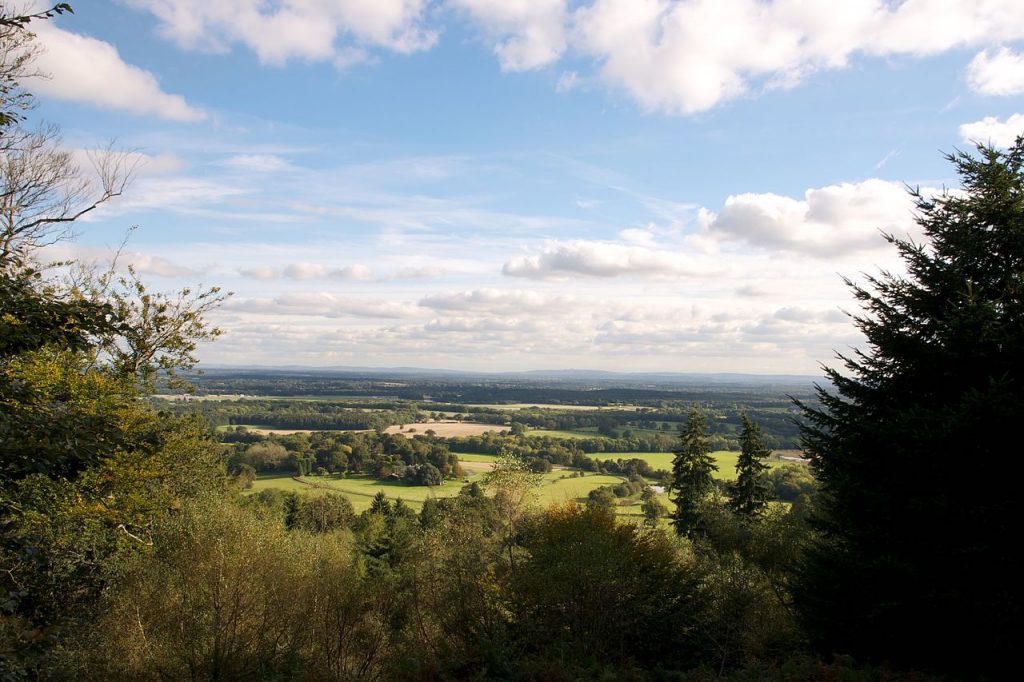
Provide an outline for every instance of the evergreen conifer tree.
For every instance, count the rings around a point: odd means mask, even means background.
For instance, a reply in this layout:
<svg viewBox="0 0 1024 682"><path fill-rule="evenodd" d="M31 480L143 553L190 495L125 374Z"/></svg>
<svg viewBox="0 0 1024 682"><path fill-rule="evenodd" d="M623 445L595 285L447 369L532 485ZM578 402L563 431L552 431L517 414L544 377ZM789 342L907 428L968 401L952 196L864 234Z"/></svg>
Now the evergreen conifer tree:
<svg viewBox="0 0 1024 682"><path fill-rule="evenodd" d="M1024 468L1016 427L1024 421L1024 137L1005 152L980 146L976 155L960 152L948 156L961 180L963 190L930 197L913 190L917 222L926 236L922 243L886 235L906 264L906 276L883 272L861 286L847 281L864 310L854 321L867 338L868 349L842 357L845 370L827 369L830 387L818 389L821 407L804 406L803 442L822 486L816 523L820 536L807 553L795 597L809 634L821 650L961 676L1000 678L1012 665L1019 667L1017 634L1022 616L1020 539L1024 534L1021 491Z"/></svg>
<svg viewBox="0 0 1024 682"><path fill-rule="evenodd" d="M391 515L392 511L392 507L384 492L379 490L372 499L369 513L374 514L378 514L386 517Z"/></svg>
<svg viewBox="0 0 1024 682"><path fill-rule="evenodd" d="M703 534L702 508L708 494L714 487L712 472L718 470L711 455L706 421L700 410L693 408L680 435L681 442L679 450L675 451L672 472L673 480L668 492L676 507L672 522L677 534L693 538Z"/></svg>
<svg viewBox="0 0 1024 682"><path fill-rule="evenodd" d="M748 518L756 517L763 512L772 496L772 491L765 475L769 468L765 461L771 455L771 450L765 446L761 428L744 413L741 417L740 454L736 465L737 479L728 489L728 506L735 514Z"/></svg>

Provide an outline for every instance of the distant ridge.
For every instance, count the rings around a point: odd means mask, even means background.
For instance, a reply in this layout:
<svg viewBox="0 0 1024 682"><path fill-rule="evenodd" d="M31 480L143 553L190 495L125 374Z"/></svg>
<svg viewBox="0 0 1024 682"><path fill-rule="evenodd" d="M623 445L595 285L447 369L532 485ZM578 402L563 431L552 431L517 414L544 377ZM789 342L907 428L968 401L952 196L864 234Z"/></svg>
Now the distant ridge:
<svg viewBox="0 0 1024 682"><path fill-rule="evenodd" d="M585 369L533 370L497 372L406 367L366 367L344 366L315 367L292 365L273 366L204 364L199 368L206 374L263 374L328 377L333 376L387 379L392 378L453 380L457 379L481 381L550 381L559 383L636 384L669 385L785 385L802 386L825 381L824 377L811 375L734 373L648 372L621 372Z"/></svg>

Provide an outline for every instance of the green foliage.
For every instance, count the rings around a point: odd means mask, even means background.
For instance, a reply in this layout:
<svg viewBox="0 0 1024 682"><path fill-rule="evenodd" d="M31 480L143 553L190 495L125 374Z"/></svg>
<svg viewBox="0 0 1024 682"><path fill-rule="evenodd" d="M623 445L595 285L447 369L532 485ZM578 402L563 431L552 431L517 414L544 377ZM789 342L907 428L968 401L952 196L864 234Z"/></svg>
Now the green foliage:
<svg viewBox="0 0 1024 682"><path fill-rule="evenodd" d="M318 494L320 495L304 496L301 500L294 519L293 527L315 533L324 533L352 527L356 517L351 503L345 496L328 494Z"/></svg>
<svg viewBox="0 0 1024 682"><path fill-rule="evenodd" d="M589 507L599 508L612 514L616 501L614 493L607 487L603 486L593 490L588 493L588 499L587 503Z"/></svg>
<svg viewBox="0 0 1024 682"><path fill-rule="evenodd" d="M188 385L176 376L179 371L192 369L197 361L194 353L199 343L216 339L221 333L220 329L208 325L204 317L231 296L217 287L195 291L188 287L175 293L151 292L130 266L126 276L115 276L112 267L108 272L95 275L86 272L86 276L75 284L78 291L89 300L112 308L112 316L120 324L120 333L103 337L100 344L101 355L119 375L135 377L147 389L153 389L158 379L177 389Z"/></svg>
<svg viewBox="0 0 1024 682"><path fill-rule="evenodd" d="M771 488L766 478L766 473L770 467L764 462L771 454L771 450L765 446L762 430L743 413L740 440L741 449L736 468L737 480L727 488L728 494L728 506L735 513L744 517L751 518L761 515L771 499Z"/></svg>
<svg viewBox="0 0 1024 682"><path fill-rule="evenodd" d="M228 505L218 504L211 506L190 506L156 526L153 549L137 559L125 578L112 590L105 611L73 660L77 675L100 679L267 679L291 670L296 656L306 644L307 624L312 604L307 595L317 562L333 545L308 541L306 535L286 533L281 526L262 521Z"/></svg>
<svg viewBox="0 0 1024 682"><path fill-rule="evenodd" d="M684 427L680 434L680 447L675 453L672 470L672 482L668 489L676 508L672 522L677 534L697 538L703 531L702 514L707 496L714 488L713 472L718 468L710 455L711 449L708 440L706 421L699 409L693 408Z"/></svg>
<svg viewBox="0 0 1024 682"><path fill-rule="evenodd" d="M651 488L647 486L642 493L642 502L641 507L644 518L644 524L650 527L655 527L659 519L668 514L668 509L661 502Z"/></svg>
<svg viewBox="0 0 1024 682"><path fill-rule="evenodd" d="M391 505L383 491L379 491L374 495L369 512L370 513L386 517L391 514Z"/></svg>
<svg viewBox="0 0 1024 682"><path fill-rule="evenodd" d="M794 503L802 497L812 497L816 494L818 486L809 467L801 464L785 464L771 470L767 475L768 482L773 487L773 496L779 500Z"/></svg>
<svg viewBox="0 0 1024 682"><path fill-rule="evenodd" d="M5 363L21 354L48 346L73 351L87 351L96 336L111 334L114 330L112 306L74 297L45 281L38 270L10 262L0 280L0 362Z"/></svg>
<svg viewBox="0 0 1024 682"><path fill-rule="evenodd" d="M513 601L526 656L562 661L564 666L591 661L686 667L694 651L694 627L701 609L698 597L696 575L684 565L665 534L626 524L617 524L612 514L598 507L565 504L530 518L524 529L523 546L528 556L513 575Z"/></svg>
<svg viewBox="0 0 1024 682"><path fill-rule="evenodd" d="M907 267L906 278L886 273L868 278L865 287L849 283L864 312L854 320L867 339L868 349L842 359L846 371L828 370L833 389L819 389L822 409L806 407L805 443L821 485L817 521L820 538L808 555L797 600L811 636L822 650L847 652L862 659L943 670L952 674L995 675L1014 667L1015 635L1022 607L1019 579L1024 570L1015 540L1024 534L1019 506L1024 462L1017 454L1020 441L1015 429L1024 417L1024 141L1020 137L1006 152L980 146L975 155L959 152L949 156L964 189L930 198L914 191L918 223L927 238L923 243L887 236ZM999 476L986 475L997 462Z"/></svg>

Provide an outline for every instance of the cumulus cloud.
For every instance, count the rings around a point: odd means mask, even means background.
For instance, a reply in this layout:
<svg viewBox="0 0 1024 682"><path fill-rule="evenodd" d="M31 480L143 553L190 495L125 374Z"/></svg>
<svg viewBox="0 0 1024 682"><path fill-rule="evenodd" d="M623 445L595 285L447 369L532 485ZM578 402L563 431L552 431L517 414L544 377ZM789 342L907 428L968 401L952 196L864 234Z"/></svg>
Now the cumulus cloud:
<svg viewBox="0 0 1024 682"><path fill-rule="evenodd" d="M494 50L503 71L522 71L538 68L557 61L566 49L566 30L567 13L566 0L535 0L514 2L507 0L450 0L450 5L468 13L494 41Z"/></svg>
<svg viewBox="0 0 1024 682"><path fill-rule="evenodd" d="M626 275L646 277L673 277L695 274L696 271L684 256L639 246L627 246L606 242L575 240L577 241L551 243L539 254L518 256L506 261L502 270L504 275L539 279L556 278L578 275L597 277L614 277Z"/></svg>
<svg viewBox="0 0 1024 682"><path fill-rule="evenodd" d="M849 0L839 3L764 2L760 0L598 0L575 11L575 43L601 63L601 75L611 86L623 89L647 109L676 113L698 113L733 98L764 89L792 87L816 71L845 67L856 54L879 57L932 55L956 48L1024 38L1024 4L1012 1L977 3L967 0L912 0L900 3L886 3L875 0Z"/></svg>
<svg viewBox="0 0 1024 682"><path fill-rule="evenodd" d="M240 274L245 277L260 280L271 280L276 279L279 275L277 270L268 266L259 266L252 268L244 269L240 271Z"/></svg>
<svg viewBox="0 0 1024 682"><path fill-rule="evenodd" d="M406 54L429 48L436 42L438 32L423 26L426 0L337 0L327 3L304 0L281 0L271 3L260 0L236 0L232 2L211 2L207 0L127 0L135 7L150 11L161 23L160 32L184 48L223 52L235 44L241 44L254 51L263 64L282 65L291 59L331 62L340 68L370 58L365 48L379 48Z"/></svg>
<svg viewBox="0 0 1024 682"><path fill-rule="evenodd" d="M430 320L422 329L427 333L468 333L482 339L500 337L507 338L512 334L535 334L546 331L545 326L541 321L515 318L496 318L462 317Z"/></svg>
<svg viewBox="0 0 1024 682"><path fill-rule="evenodd" d="M132 250L116 250L112 248L104 248L90 247L67 243L48 246L45 252L47 257L59 262L67 262L74 261L104 270L113 266L116 272L126 273L129 267L135 270L138 274L172 278L177 277L195 278L203 274L202 270L177 263L167 258Z"/></svg>
<svg viewBox="0 0 1024 682"><path fill-rule="evenodd" d="M32 28L44 49L38 57L37 66L44 73L49 74L51 78L34 81L32 87L38 93L54 97L142 115L152 115L169 120L191 122L203 120L206 116L202 111L188 104L182 96L163 92L154 74L123 61L115 47L107 42L59 29L51 22L34 22Z"/></svg>
<svg viewBox="0 0 1024 682"><path fill-rule="evenodd" d="M439 277L443 274L443 269L432 266L424 266L422 267L404 267L397 270L385 279L427 279Z"/></svg>
<svg viewBox="0 0 1024 682"><path fill-rule="evenodd" d="M816 310L800 307L788 306L776 310L773 317L778 320L792 323L807 324L841 324L850 322L848 316L838 310Z"/></svg>
<svg viewBox="0 0 1024 682"><path fill-rule="evenodd" d="M807 190L801 200L769 193L758 194L748 193L728 197L722 209L717 215L705 213L702 217L710 233L720 239L742 241L754 246L825 257L885 247L879 233L916 234L917 227L913 220L912 205L904 185L875 179L858 183L846 183Z"/></svg>
<svg viewBox="0 0 1024 682"><path fill-rule="evenodd" d="M325 277L328 271L326 267L319 264L303 262L288 264L283 270L284 276L290 279L301 280L305 280Z"/></svg>
<svg viewBox="0 0 1024 682"><path fill-rule="evenodd" d="M972 90L983 94L994 95L1012 95L1024 92L1024 54L1017 54L1005 46L995 50L988 50L978 53L968 66L967 73L967 81Z"/></svg>
<svg viewBox="0 0 1024 682"><path fill-rule="evenodd" d="M330 268L322 264L302 261L288 264L280 269L267 266L260 266L238 270L240 275L250 278L262 280L270 280L282 277L298 281L329 278L344 279L366 280L372 278L372 271L366 266L358 263L344 266L339 268Z"/></svg>
<svg viewBox="0 0 1024 682"><path fill-rule="evenodd" d="M519 314L525 312L560 312L573 307L577 302L574 297L548 295L541 292L518 290L502 290L491 288L483 288L462 292L433 294L422 298L419 302L420 306L440 311L455 311L485 313L498 315L511 314Z"/></svg>
<svg viewBox="0 0 1024 682"><path fill-rule="evenodd" d="M1017 137L1024 134L1024 114L1015 113L1003 121L994 116L986 117L979 121L963 124L959 128L960 137L965 141L973 143L992 144L998 147L1006 148L1012 145Z"/></svg>
<svg viewBox="0 0 1024 682"><path fill-rule="evenodd" d="M352 264L332 270L330 275L341 280L370 280L374 274L372 270L368 267L359 263Z"/></svg>
<svg viewBox="0 0 1024 682"><path fill-rule="evenodd" d="M558 63L568 51L594 60L600 79L613 88L624 91L647 110L687 114L704 111L731 99L772 89L794 87L815 72L846 67L855 57L925 57L956 49L991 46L1024 39L1024 4L1014 0L908 0L904 2L849 0L839 3L750 0L594 0L579 3L557 0L447 0L445 6L468 18L490 44L504 71L525 71ZM430 12L428 0L334 0L328 4L301 0L235 0L226 3L203 0L124 0L157 16L161 32L184 48L224 52L239 44L253 50L264 64L282 65L293 59L336 64L337 68L374 59L373 51L383 49L406 54L433 47L441 33L440 12ZM1024 89L1020 54L1001 48L978 53L968 70L968 82L981 93L1008 94ZM557 79L556 90L566 92L591 75L568 69Z"/></svg>
<svg viewBox="0 0 1024 682"><path fill-rule="evenodd" d="M287 315L312 316L330 318L374 318L397 319L417 316L421 312L415 305L394 301L366 299L340 296L327 292L301 292L284 294L273 298L255 298L230 300L223 306L225 310L267 315Z"/></svg>
<svg viewBox="0 0 1024 682"><path fill-rule="evenodd" d="M176 264L165 258L137 252L122 252L118 259L118 266L125 270L129 265L138 273L144 275L154 275L164 277L195 277L201 274L197 269Z"/></svg>

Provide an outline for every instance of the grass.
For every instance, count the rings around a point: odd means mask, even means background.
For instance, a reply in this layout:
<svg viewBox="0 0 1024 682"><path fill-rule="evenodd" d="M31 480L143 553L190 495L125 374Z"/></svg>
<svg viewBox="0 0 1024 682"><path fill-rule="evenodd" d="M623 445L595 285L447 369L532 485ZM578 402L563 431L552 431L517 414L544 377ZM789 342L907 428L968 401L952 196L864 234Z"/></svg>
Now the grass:
<svg viewBox="0 0 1024 682"><path fill-rule="evenodd" d="M392 500L400 498L417 511L426 499L456 496L467 481L481 480L484 470L474 472L470 466L464 479L446 481L443 485L431 488L423 486L408 486L398 482L376 480L365 476L339 477L308 477L298 480L286 475L260 477L254 483L249 493L271 488L306 493L328 492L346 494L358 514L369 508L372 498L378 491L382 491ZM624 481L625 477L586 472L584 476L573 477L571 469L556 469L543 475L537 498L542 506L570 501L585 501L591 491L602 486L615 485ZM656 469L671 469L673 453L635 453L598 453L587 455L599 460L642 459ZM720 480L731 480L735 478L735 468L739 453L732 451L716 451L711 453L720 469L713 475ZM618 516L638 518L641 514L639 497L619 499L615 511ZM491 463L496 459L494 455L478 453L458 453L459 459L470 464ZM666 494L657 496L669 509L673 508ZM769 461L771 467L781 466L783 462Z"/></svg>
<svg viewBox="0 0 1024 682"><path fill-rule="evenodd" d="M619 484L626 480L622 477L618 476L589 473L582 477L570 477L572 472L564 470L555 470L544 475L543 482L538 495L539 499L542 504L560 503L572 500L585 499L590 491L602 486Z"/></svg>
<svg viewBox="0 0 1024 682"><path fill-rule="evenodd" d="M597 460L638 459L646 461L653 469L671 470L674 453L593 453L587 455ZM733 480L736 476L735 468L739 455L739 451L715 451L711 453L719 469L713 475L717 480ZM768 460L769 467L780 467L784 462L773 460Z"/></svg>
<svg viewBox="0 0 1024 682"><path fill-rule="evenodd" d="M297 480L288 476L258 477L249 493L272 488L306 493L329 492L346 494L358 514L370 507L372 499L378 491L382 491L392 500L400 498L413 508L418 510L426 499L434 497L450 497L458 494L465 482L463 480L447 481L441 486L430 487L422 486L408 486L398 482L388 481L380 481L364 476L354 476L347 478L331 476L321 477L317 476L307 477Z"/></svg>
<svg viewBox="0 0 1024 682"><path fill-rule="evenodd" d="M490 463L494 462L497 456L484 453L456 453L460 461L473 462L485 462Z"/></svg>
<svg viewBox="0 0 1024 682"><path fill-rule="evenodd" d="M447 481L443 485L431 488L423 486L408 486L397 482L380 481L364 476L353 476L348 478L308 476L299 480L287 476L258 477L249 493L272 488L303 493L338 493L346 495L358 514L368 509L373 497L380 490L392 500L401 498L411 507L418 510L426 499L433 497L450 497L458 494L466 480L479 480L479 474L464 479ZM582 477L570 477L571 472L567 470L556 470L543 475L542 483L538 491L537 500L542 506L574 500L583 501L591 490L605 485L615 485L624 481L623 477L588 473ZM628 513L625 508L617 509L618 513Z"/></svg>

